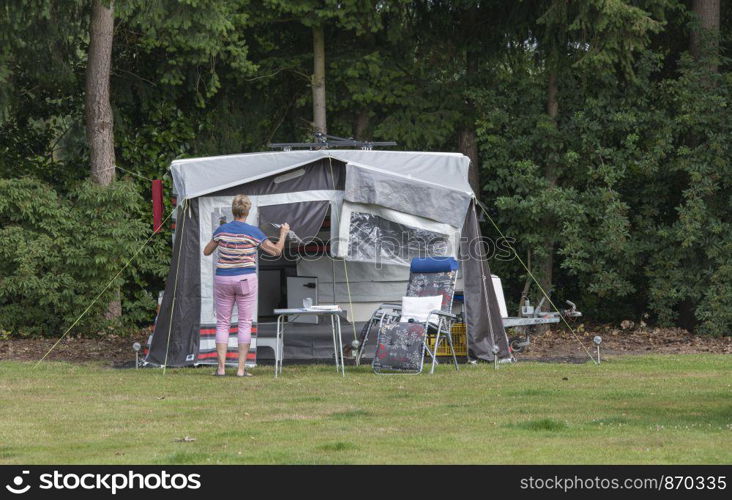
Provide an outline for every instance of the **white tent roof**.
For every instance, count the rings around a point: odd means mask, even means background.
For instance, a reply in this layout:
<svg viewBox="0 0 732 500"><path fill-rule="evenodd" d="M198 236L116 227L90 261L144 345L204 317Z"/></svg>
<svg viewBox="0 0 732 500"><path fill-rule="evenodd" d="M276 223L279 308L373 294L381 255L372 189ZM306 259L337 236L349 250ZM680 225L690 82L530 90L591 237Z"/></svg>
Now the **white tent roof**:
<svg viewBox="0 0 732 500"><path fill-rule="evenodd" d="M176 191L179 199L193 198L283 172L329 157L349 164L356 168L361 167L437 185L472 195L472 191L468 182L469 158L459 153L382 151L348 150L300 150L285 152L266 152L174 160L170 167Z"/></svg>

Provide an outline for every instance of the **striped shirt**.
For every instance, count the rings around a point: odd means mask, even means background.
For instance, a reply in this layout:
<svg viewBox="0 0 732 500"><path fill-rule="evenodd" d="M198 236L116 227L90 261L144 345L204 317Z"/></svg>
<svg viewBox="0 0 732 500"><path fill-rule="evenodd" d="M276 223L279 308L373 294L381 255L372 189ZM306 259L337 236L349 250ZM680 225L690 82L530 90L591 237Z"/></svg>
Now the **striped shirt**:
<svg viewBox="0 0 732 500"><path fill-rule="evenodd" d="M232 221L218 227L213 234L213 239L218 242L218 255L216 275L230 276L254 273L256 269L257 248L267 237L258 227L239 221Z"/></svg>

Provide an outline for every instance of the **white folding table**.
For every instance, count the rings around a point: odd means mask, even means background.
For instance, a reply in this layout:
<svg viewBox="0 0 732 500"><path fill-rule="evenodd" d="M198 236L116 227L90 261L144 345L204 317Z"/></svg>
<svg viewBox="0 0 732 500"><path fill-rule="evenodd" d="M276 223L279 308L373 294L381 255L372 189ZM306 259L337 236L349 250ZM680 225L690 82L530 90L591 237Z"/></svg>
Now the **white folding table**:
<svg viewBox="0 0 732 500"><path fill-rule="evenodd" d="M334 349L334 354L337 371L341 371L343 377L345 375L344 360L341 333L340 317L345 312L341 309L290 308L288 309L274 309L274 314L277 315L277 320L275 358L275 378L282 372L285 321L287 317L294 317L302 315L310 315L329 316L330 318Z"/></svg>

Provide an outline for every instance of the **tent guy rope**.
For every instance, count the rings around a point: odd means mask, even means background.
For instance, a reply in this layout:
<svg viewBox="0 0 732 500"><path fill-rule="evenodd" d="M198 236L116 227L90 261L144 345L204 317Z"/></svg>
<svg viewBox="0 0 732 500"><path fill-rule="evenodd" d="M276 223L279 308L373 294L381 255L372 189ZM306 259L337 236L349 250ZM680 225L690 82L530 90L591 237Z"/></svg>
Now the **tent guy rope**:
<svg viewBox="0 0 732 500"><path fill-rule="evenodd" d="M147 180L151 182L154 180L150 178L138 173L134 171L128 170L118 165L114 165L113 167L110 167L99 171L99 173L104 172L111 170L120 170L122 171L138 177L142 179Z"/></svg>
<svg viewBox="0 0 732 500"><path fill-rule="evenodd" d="M140 247L127 262L107 284L92 301L81 314L54 344L48 351L34 366L34 368L38 367L57 346L73 328L87 313L112 284L148 244L159 231L153 230L152 234ZM162 227L172 215L176 209L173 209L163 221L160 226Z"/></svg>
<svg viewBox="0 0 732 500"><path fill-rule="evenodd" d="M183 204L181 212L182 219L181 232L177 238L180 242L178 246L178 252L176 270L172 299L171 308L166 346L165 359L163 365L163 376L166 372L169 350L170 340L173 322L172 320L176 302L176 296L180 264L180 253L184 242L183 238L185 227L186 213L190 208L187 198Z"/></svg>
<svg viewBox="0 0 732 500"><path fill-rule="evenodd" d="M499 234L506 242L513 252L518 260L549 303L559 315L563 322L567 326L574 337L594 364L598 365L599 363L592 355L587 348L582 342L574 330L562 314L530 270L523 261L515 248L514 248L489 214L485 205L475 198L475 201L481 209L483 214L485 215Z"/></svg>

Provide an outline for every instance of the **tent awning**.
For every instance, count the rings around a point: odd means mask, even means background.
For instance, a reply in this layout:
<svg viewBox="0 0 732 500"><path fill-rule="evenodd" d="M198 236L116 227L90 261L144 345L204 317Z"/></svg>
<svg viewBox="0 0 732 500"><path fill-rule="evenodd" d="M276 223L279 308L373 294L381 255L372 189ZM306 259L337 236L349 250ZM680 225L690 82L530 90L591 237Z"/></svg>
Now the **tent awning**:
<svg viewBox="0 0 732 500"><path fill-rule="evenodd" d="M347 164L357 164L369 168L440 186L444 189L461 192L469 197L473 195L468 180L469 158L459 153L380 151L350 150L325 150L307 151L267 152L185 159L173 161L170 168L178 198L182 200L197 197L273 175L277 175L324 158L331 158Z"/></svg>
<svg viewBox="0 0 732 500"><path fill-rule="evenodd" d="M445 187L442 185L415 177L385 172L381 169L376 169L354 163L350 163L346 177L345 186L345 200L350 202L380 206L401 212L409 213L451 225L456 228L461 228L472 197L471 193Z"/></svg>

